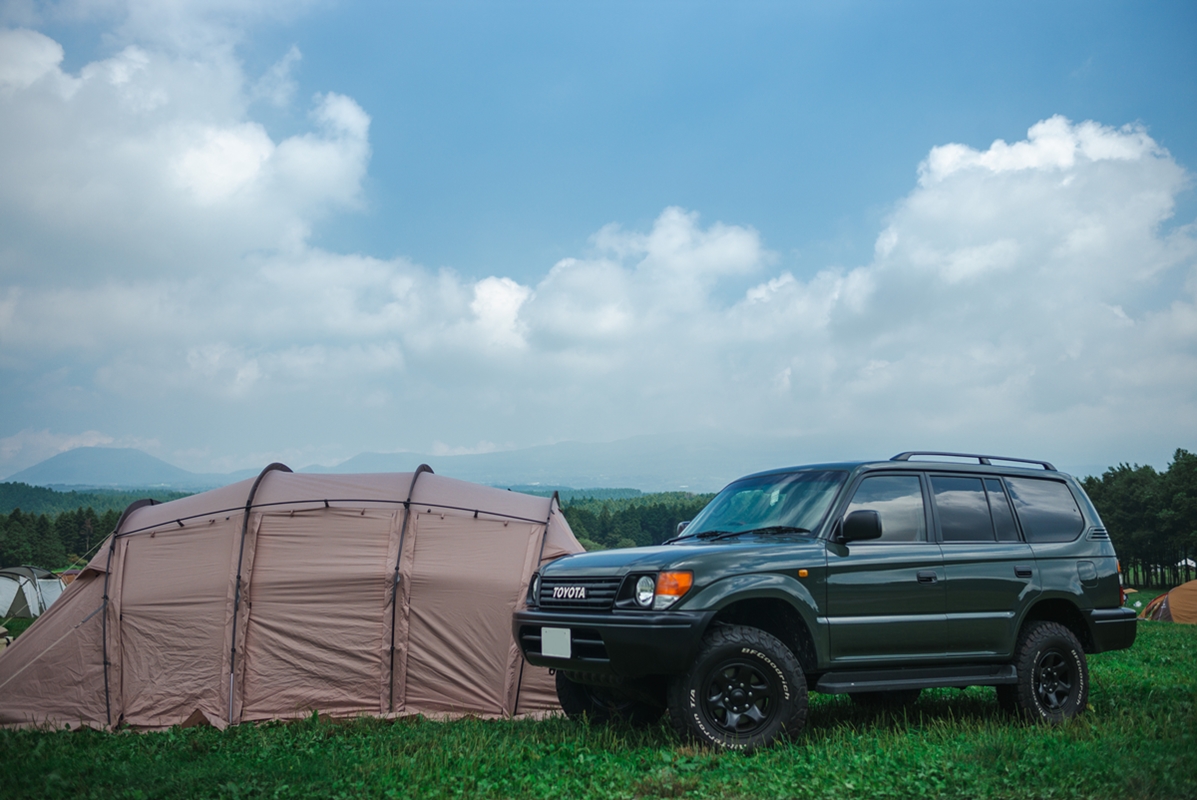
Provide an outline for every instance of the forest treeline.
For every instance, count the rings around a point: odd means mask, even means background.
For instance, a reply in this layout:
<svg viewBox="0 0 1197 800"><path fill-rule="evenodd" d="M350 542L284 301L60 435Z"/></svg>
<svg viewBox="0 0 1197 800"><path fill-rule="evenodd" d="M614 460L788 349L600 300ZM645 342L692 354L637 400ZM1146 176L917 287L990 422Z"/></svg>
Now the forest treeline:
<svg viewBox="0 0 1197 800"><path fill-rule="evenodd" d="M1081 481L1108 528L1129 584L1140 586L1172 586L1197 576L1192 564L1197 558L1197 455L1178 448L1168 468L1162 472L1148 466L1122 464L1108 469L1099 477L1087 477ZM28 564L58 569L86 556L113 530L124 507L145 493L103 492L61 492L18 484L0 484L0 567ZM578 540L589 550L658 544L675 535L678 522L692 519L714 495L671 492L625 496L633 490L579 490L563 502L563 512ZM166 501L184 494L170 491L158 499Z"/></svg>
<svg viewBox="0 0 1197 800"><path fill-rule="evenodd" d="M1108 469L1099 477L1087 477L1080 482L1098 510L1112 538L1124 572L1125 582L1138 586L1170 587L1197 577L1193 564L1197 559L1197 455L1183 449L1177 449L1167 469L1163 473L1150 466L1121 464Z"/></svg>

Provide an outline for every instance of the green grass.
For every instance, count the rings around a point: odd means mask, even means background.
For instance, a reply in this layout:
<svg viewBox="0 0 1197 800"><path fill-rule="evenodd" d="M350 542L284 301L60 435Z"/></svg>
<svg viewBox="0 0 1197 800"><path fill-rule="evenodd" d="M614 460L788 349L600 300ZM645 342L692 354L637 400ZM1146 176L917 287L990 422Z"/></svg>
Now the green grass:
<svg viewBox="0 0 1197 800"><path fill-rule="evenodd" d="M808 728L797 742L748 755L713 753L682 744L663 726L645 730L592 727L562 719L505 721L461 720L443 724L414 717L394 722L365 719L339 723L320 720L214 729L177 729L157 734L0 731L0 793L7 797L120 798L181 797L241 798L340 797L646 798L663 797L766 798L1186 798L1197 797L1197 626L1142 622L1134 649L1091 657L1091 709L1076 720L1053 728L1024 724L999 713L991 689L930 691L905 715L857 710L846 698L813 695Z"/></svg>
<svg viewBox="0 0 1197 800"><path fill-rule="evenodd" d="M35 620L31 618L13 618L5 620L0 620L3 626L9 632L5 635L16 637L32 625Z"/></svg>

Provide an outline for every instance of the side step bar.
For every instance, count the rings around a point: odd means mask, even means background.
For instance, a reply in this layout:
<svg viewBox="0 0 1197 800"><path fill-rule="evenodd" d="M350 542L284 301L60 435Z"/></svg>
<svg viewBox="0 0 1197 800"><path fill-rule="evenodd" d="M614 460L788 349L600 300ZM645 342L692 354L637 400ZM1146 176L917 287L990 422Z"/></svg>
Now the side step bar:
<svg viewBox="0 0 1197 800"><path fill-rule="evenodd" d="M832 694L948 687L962 688L975 685L995 685L1016 683L1018 679L1016 668L1011 664L992 664L920 668L916 667L875 670L844 670L827 672L820 677L815 687L818 692Z"/></svg>

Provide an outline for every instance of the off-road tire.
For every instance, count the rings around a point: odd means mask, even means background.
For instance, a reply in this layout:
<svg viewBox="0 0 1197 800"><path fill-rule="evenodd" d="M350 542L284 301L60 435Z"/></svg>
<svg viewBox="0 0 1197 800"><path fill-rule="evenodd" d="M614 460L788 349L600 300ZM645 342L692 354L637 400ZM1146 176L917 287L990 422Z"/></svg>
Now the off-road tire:
<svg viewBox="0 0 1197 800"><path fill-rule="evenodd" d="M649 725L659 720L664 710L662 707L620 695L617 690L578 683L568 678L559 670L556 674L556 689L560 705L570 719L586 719L595 724L604 724L620 722L635 726Z"/></svg>
<svg viewBox="0 0 1197 800"><path fill-rule="evenodd" d="M1066 627L1056 622L1036 621L1025 625L1015 652L1015 664L1018 675L1018 683L997 687L998 704L1004 709L1018 713L1031 721L1053 723L1073 718L1086 708L1089 694L1089 677L1086 658L1082 647L1076 636Z"/></svg>
<svg viewBox="0 0 1197 800"><path fill-rule="evenodd" d="M855 704L863 708L875 710L897 710L907 708L915 704L920 696L922 689L910 689L908 690L896 690L852 693L850 696Z"/></svg>
<svg viewBox="0 0 1197 800"><path fill-rule="evenodd" d="M777 638L766 632L749 626L728 625L717 627L707 634L691 668L670 683L668 694L670 721L680 736L714 748L750 751L780 739L796 737L804 727L808 707L807 686L800 664L791 651Z"/></svg>

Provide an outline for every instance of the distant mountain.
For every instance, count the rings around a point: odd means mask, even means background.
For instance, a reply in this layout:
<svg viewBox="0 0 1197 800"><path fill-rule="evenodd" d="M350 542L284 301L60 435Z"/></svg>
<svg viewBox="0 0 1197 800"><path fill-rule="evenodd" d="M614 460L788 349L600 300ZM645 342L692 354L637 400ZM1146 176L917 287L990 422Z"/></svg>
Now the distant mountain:
<svg viewBox="0 0 1197 800"><path fill-rule="evenodd" d="M701 435L663 434L636 437L607 443L566 442L517 450L479 454L438 456L410 453L363 453L333 467L313 466L299 471L316 473L407 472L426 462L438 474L495 486L544 485L608 488L631 487L648 492L683 490L694 492L714 492L741 475L770 468L810 462L813 458L796 437L748 437L713 434Z"/></svg>
<svg viewBox="0 0 1197 800"><path fill-rule="evenodd" d="M225 474L200 474L186 471L134 448L81 447L61 453L6 478L7 482L49 487L68 487L73 489L140 488L164 488L182 491L196 491L218 487L257 474L254 470Z"/></svg>
<svg viewBox="0 0 1197 800"><path fill-rule="evenodd" d="M424 462L438 474L482 484L527 491L548 492L574 487L608 490L629 488L646 492L675 491L714 492L739 476L767 469L828 460L828 453L838 460L883 458L897 451L892 447L886 452L842 452L840 443L813 436L748 436L709 431L696 433L647 435L605 443L565 442L509 451L463 455L434 455L414 453L362 453L334 466L307 466L298 472L334 474L381 472L410 472ZM258 468L223 474L192 473L135 449L88 447L65 452L8 477L4 481L64 489L162 489L180 491L203 491L258 475ZM1060 466L1075 475L1101 474L1105 468ZM585 496L585 488L572 490L570 495Z"/></svg>

